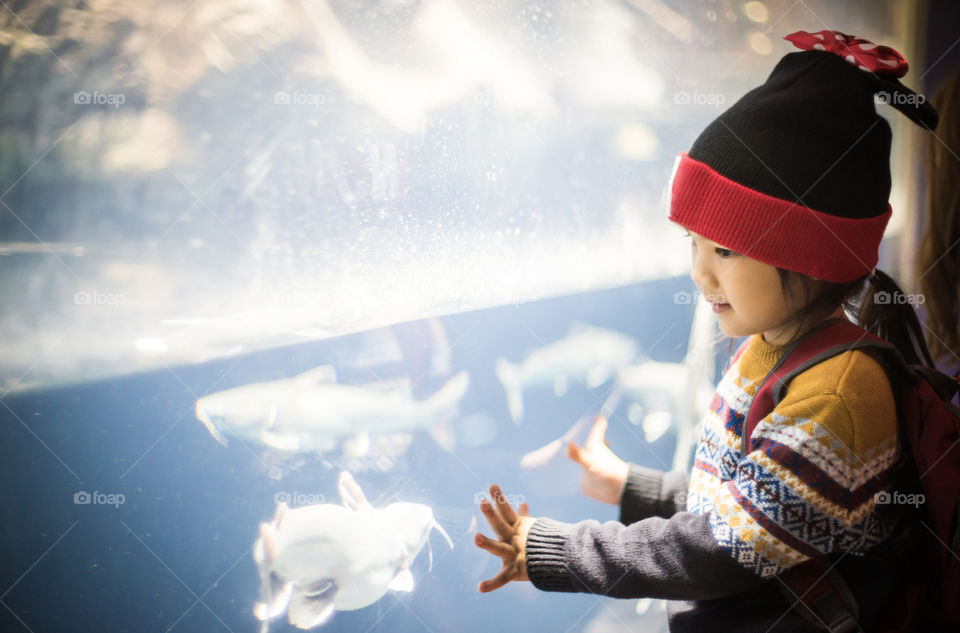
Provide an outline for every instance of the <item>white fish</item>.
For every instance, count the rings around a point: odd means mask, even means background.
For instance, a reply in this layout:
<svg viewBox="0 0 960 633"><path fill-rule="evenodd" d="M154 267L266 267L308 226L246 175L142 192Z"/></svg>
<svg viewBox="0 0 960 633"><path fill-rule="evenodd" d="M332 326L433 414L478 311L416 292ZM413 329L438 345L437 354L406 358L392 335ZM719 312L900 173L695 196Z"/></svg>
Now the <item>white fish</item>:
<svg viewBox="0 0 960 633"><path fill-rule="evenodd" d="M714 386L705 376L692 374L691 367L685 363L672 363L652 361L644 362L619 369L616 383L623 391L626 398L633 402L627 415L631 422L641 424L647 442L657 441L671 426L677 425L677 430L695 423L697 417L705 411L714 393ZM637 410L643 410L643 416L638 418Z"/></svg>
<svg viewBox="0 0 960 633"><path fill-rule="evenodd" d="M532 351L520 364L514 364L500 357L496 360L495 371L506 392L509 411L514 422L519 423L524 416L523 393L525 389L538 386L553 386L556 395L563 395L570 379L578 380L591 389L601 385L614 376L618 369L631 363L636 359L638 350L636 341L631 337L609 329L581 325L571 328L571 334L565 338Z"/></svg>
<svg viewBox="0 0 960 633"><path fill-rule="evenodd" d="M358 451L369 445L368 433L389 434L427 429L445 448L450 448L450 434L444 423L455 411L468 386L468 375L463 371L452 378L434 394L423 400L413 399L408 388L385 391L369 387L336 384L330 367L321 367L288 379L250 384L204 396L197 401L195 409L197 417L218 442L227 446L227 436L259 442L278 450L323 453L344 442Z"/></svg>
<svg viewBox="0 0 960 633"><path fill-rule="evenodd" d="M554 457L563 445L572 440L588 421L595 419L590 416L584 416L577 421L565 434L540 448L525 454L521 459L520 464L522 468L532 468L541 466ZM616 384L600 408L599 415L608 419L616 409L623 394L623 390Z"/></svg>
<svg viewBox="0 0 960 633"><path fill-rule="evenodd" d="M338 484L344 505L320 504L290 509L284 502L277 506L273 521L260 524L260 535L252 550L261 580L262 601L255 605L254 614L262 623L261 632L266 633L269 621L286 613L289 623L301 629L313 628L326 622L336 610L356 610L374 603L389 590L410 592L415 585L409 567L427 542L431 529L437 529L453 549L452 541L435 519L430 506L399 501L382 508L372 507L352 477L345 470L340 476Z"/></svg>

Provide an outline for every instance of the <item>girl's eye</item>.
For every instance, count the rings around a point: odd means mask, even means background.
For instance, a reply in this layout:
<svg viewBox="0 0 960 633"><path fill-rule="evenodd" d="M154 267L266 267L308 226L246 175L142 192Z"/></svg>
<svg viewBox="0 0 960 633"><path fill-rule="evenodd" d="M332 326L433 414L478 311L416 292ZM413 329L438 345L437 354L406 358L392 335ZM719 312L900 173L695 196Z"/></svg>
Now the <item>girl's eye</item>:
<svg viewBox="0 0 960 633"><path fill-rule="evenodd" d="M717 247L714 252L722 258L732 257L737 254L728 249Z"/></svg>

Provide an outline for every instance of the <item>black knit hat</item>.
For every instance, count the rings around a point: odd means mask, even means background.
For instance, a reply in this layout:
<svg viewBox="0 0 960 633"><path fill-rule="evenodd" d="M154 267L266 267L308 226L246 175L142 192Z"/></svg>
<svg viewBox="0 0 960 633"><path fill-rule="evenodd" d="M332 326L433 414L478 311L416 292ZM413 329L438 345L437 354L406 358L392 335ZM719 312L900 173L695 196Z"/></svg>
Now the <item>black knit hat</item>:
<svg viewBox="0 0 960 633"><path fill-rule="evenodd" d="M897 80L907 72L907 63L895 50L832 31L813 34L798 32L785 38L806 50L784 56L764 84L746 94L705 129L687 155L680 155L673 179L670 218L698 234L749 257L821 279L840 282L854 280L876 267L879 244L889 217L891 129L885 119L876 112L875 102L891 104L923 127L932 129L937 123L936 112L925 100Z"/></svg>

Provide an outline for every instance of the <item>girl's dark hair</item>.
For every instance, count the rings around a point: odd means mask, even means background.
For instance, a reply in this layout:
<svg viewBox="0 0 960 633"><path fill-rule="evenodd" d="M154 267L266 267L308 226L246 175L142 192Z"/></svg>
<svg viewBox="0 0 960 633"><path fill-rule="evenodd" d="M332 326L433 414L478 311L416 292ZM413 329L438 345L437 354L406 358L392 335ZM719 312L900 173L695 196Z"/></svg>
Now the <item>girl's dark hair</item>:
<svg viewBox="0 0 960 633"><path fill-rule="evenodd" d="M957 288L957 280L960 275L960 247L955 246L960 237L960 142L960 69L946 79L933 97L932 102L941 115L935 134L928 138L926 226L919 246L917 263L920 289L924 296L929 330L928 341L935 357L939 360L960 349L960 293Z"/></svg>
<svg viewBox="0 0 960 633"><path fill-rule="evenodd" d="M809 328L818 317L825 317L841 307L863 328L894 345L909 364L925 364L930 367L934 365L924 339L922 328L909 296L905 294L891 277L877 268L872 278L866 275L854 281L843 283L817 281L803 274L777 267L785 297L791 296L791 288L798 284L803 288L804 298L803 305L796 313L797 328L790 340L794 340L802 333L805 324ZM810 299L812 289L817 289L817 294Z"/></svg>

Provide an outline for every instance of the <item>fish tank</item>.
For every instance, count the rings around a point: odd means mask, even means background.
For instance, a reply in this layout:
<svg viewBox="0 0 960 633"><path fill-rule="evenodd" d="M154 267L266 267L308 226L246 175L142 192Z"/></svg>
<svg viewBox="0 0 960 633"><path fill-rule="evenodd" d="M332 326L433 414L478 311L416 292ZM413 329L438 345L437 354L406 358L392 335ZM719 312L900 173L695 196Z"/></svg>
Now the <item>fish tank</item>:
<svg viewBox="0 0 960 633"><path fill-rule="evenodd" d="M451 0L330 1L214 0L123 6L94 0L79 4L27 1L6 7L2 29L0 124L0 337L1 496L0 627L5 631L410 631L550 629L582 632L667 631L664 602L540 592L523 582L481 596L476 585L496 572L500 562L471 543L475 531L490 533L477 507L492 482L538 517L615 520L619 510L579 494L579 468L559 451L563 440L583 441L585 421L602 412L611 420L606 441L627 461L664 470L689 468L697 422L732 350L689 278L689 246L666 218L666 189L674 159L721 110L764 79L789 46L782 34L835 27L895 47L912 60L916 6L888 1L640 1L468 3ZM881 253L881 268L898 270L904 227L893 222ZM892 193L894 208L911 208L914 192L901 186ZM895 155L895 184L913 165ZM911 131L886 111L900 143Z"/></svg>

